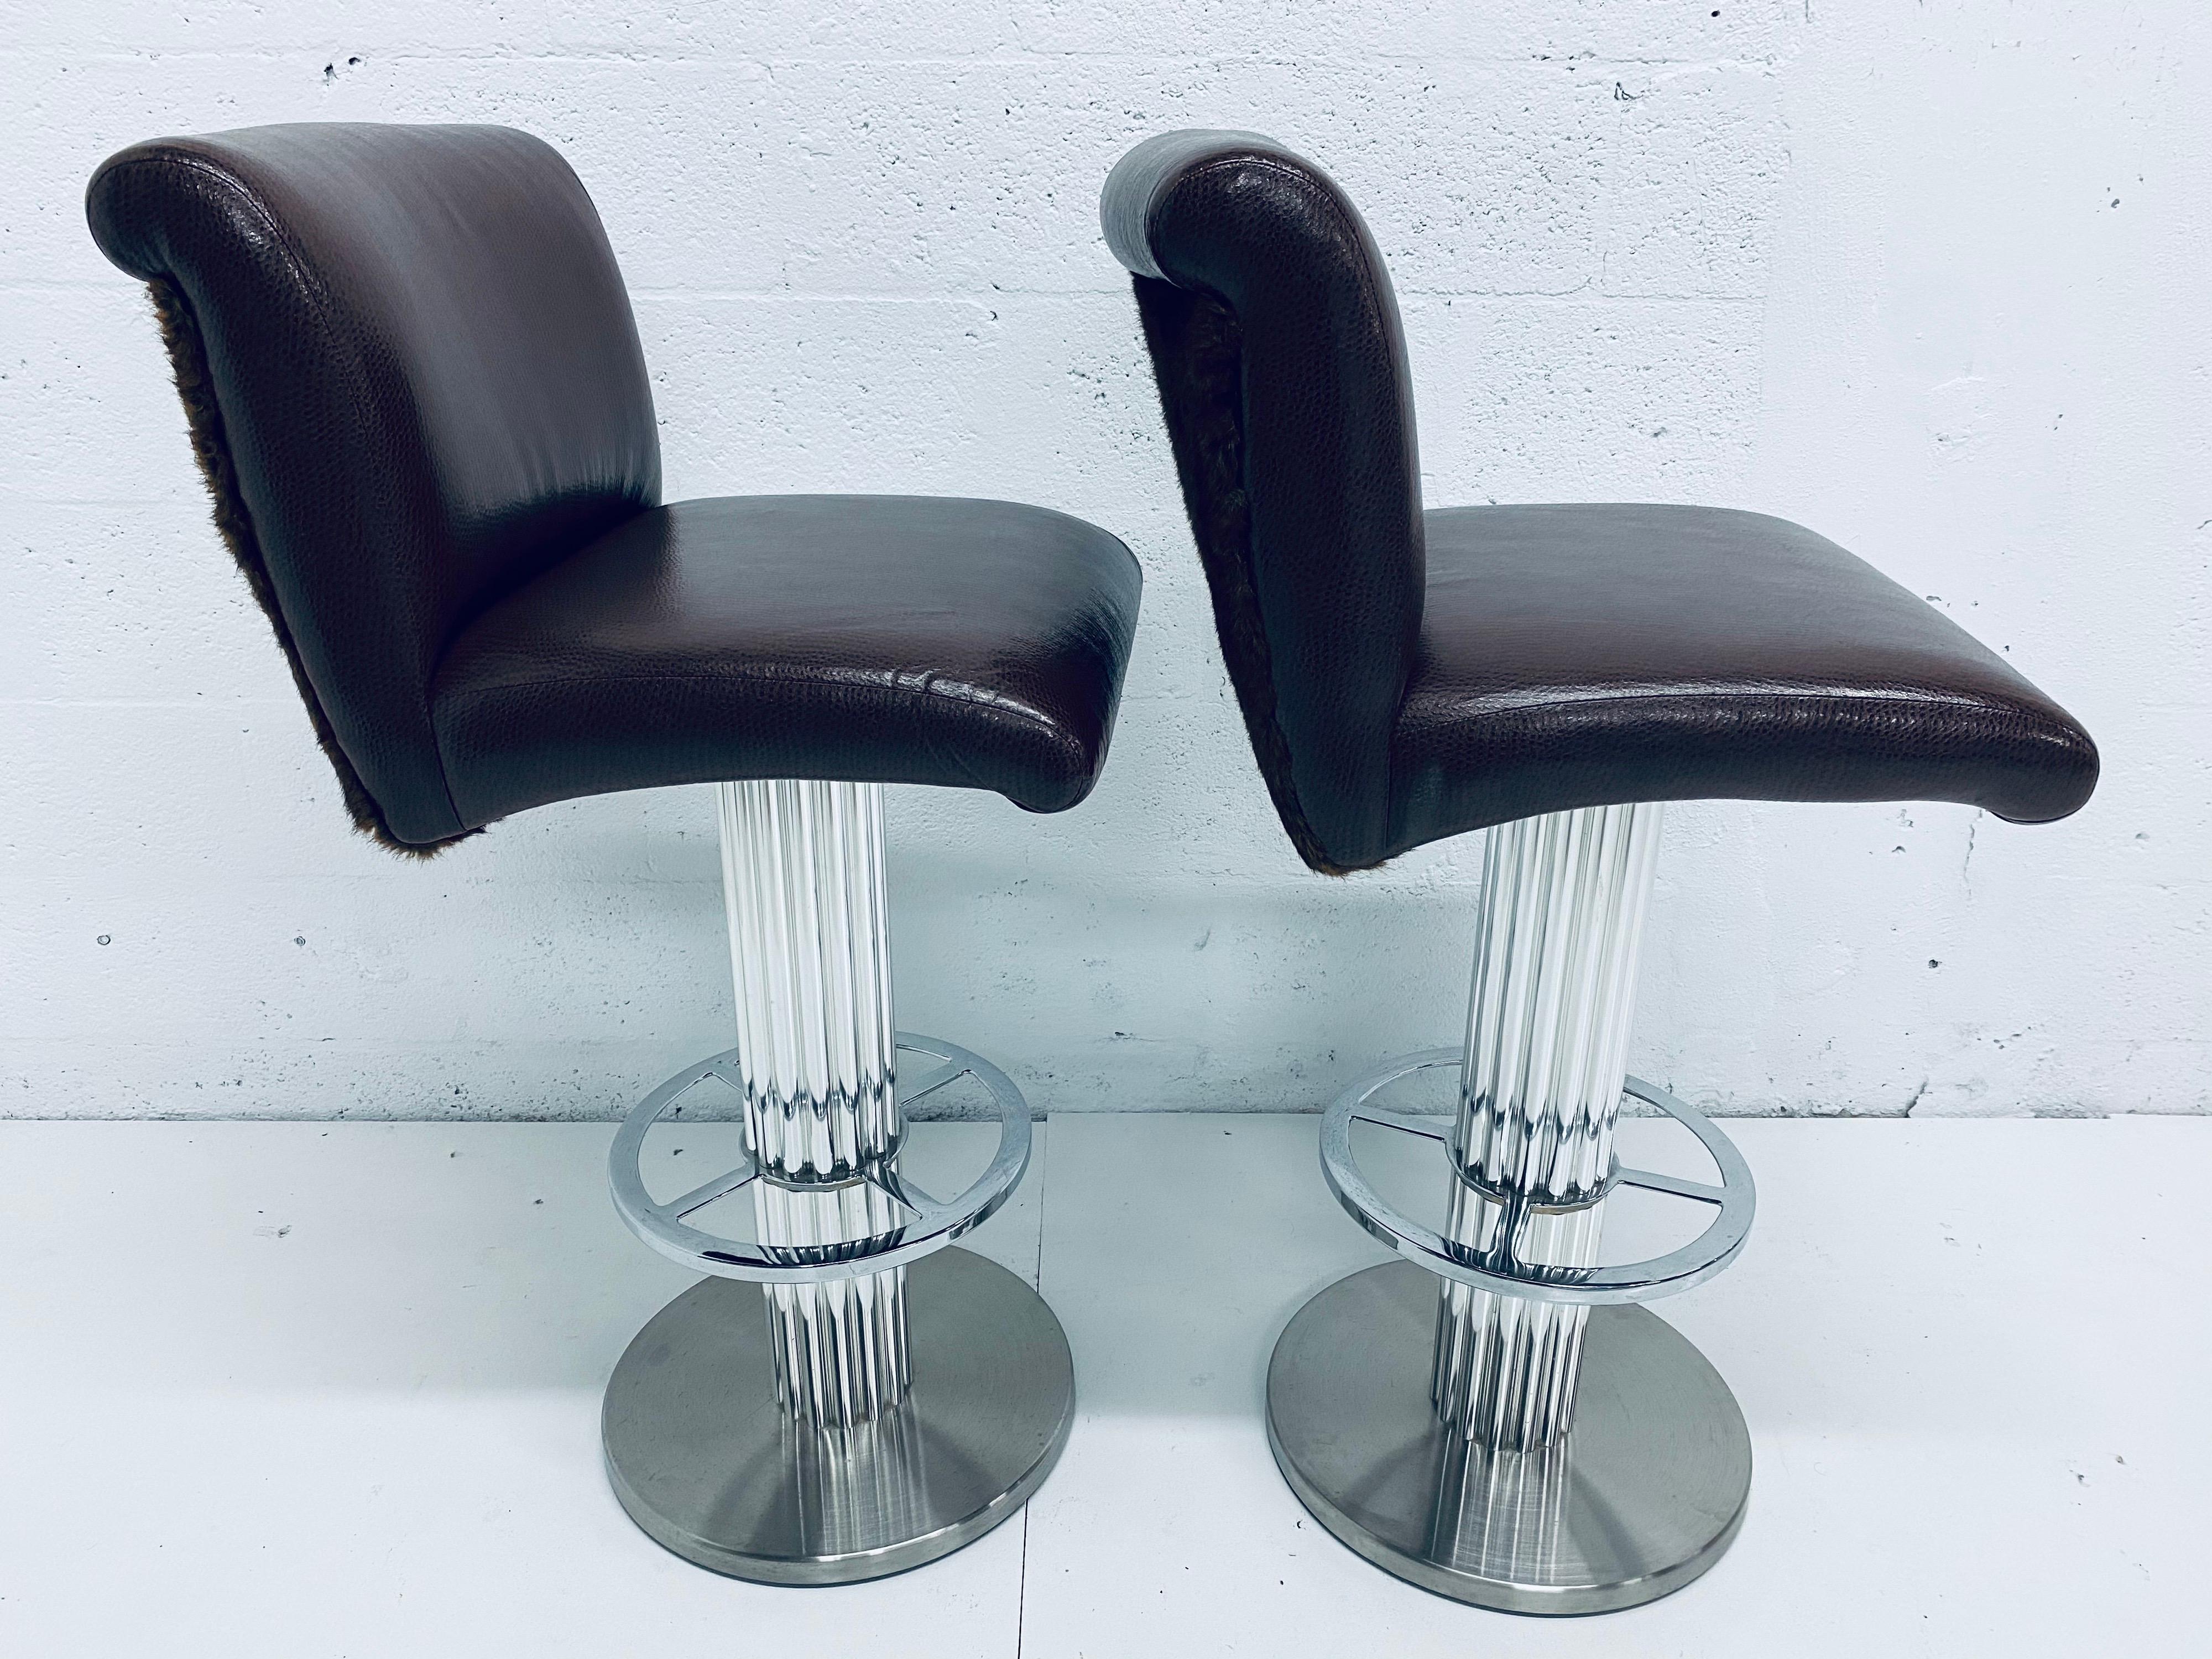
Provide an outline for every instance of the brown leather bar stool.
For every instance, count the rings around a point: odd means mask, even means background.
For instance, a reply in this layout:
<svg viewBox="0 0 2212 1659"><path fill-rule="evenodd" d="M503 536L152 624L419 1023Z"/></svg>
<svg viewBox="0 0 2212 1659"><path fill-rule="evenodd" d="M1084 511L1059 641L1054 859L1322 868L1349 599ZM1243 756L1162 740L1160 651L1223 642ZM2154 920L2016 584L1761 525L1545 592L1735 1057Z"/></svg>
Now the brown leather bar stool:
<svg viewBox="0 0 2212 1659"><path fill-rule="evenodd" d="M2089 798L2099 759L2083 728L2002 660L1921 601L1810 530L1759 514L1683 506L1582 505L1423 509L1406 353L1388 273L1355 208L1319 169L1263 137L1201 131L1156 137L1125 156L1104 186L1105 240L1130 272L1228 667L1261 770L1290 840L1312 869L1341 875L1443 837L1487 828L1480 932L1464 1042L1397 1060L1348 1090L1322 1119L1323 1173L1352 1217L1404 1257L1326 1288L1290 1321L1270 1362L1267 1426L1279 1468L1307 1508L1348 1546L1399 1577L1462 1601L1523 1613L1589 1613L1629 1607L1680 1589L1717 1561L1741 1524L1752 1470L1748 1434L1729 1389L1694 1347L1638 1304L1697 1285L1734 1258L1752 1219L1751 1174L1718 1129L1668 1094L1624 1075L1638 951L1665 800L1955 800L2022 823L2063 818ZM1445 1223L1427 1227L1385 1201L1358 1169L1355 1122L1428 1138L1449 1159ZM1599 1265L1607 1195L1626 1183L1711 1207L1711 1224L1681 1249L1632 1266ZM1623 1090L1686 1125L1713 1158L1717 1182L1620 1168L1611 1147ZM1457 1111L1443 1118L1390 1103L1423 1071L1456 1076Z"/></svg>
<svg viewBox="0 0 2212 1659"><path fill-rule="evenodd" d="M1055 1316L1023 1279L949 1243L1002 1205L1027 1167L1030 1114L1012 1082L963 1048L894 1030L883 868L882 785L986 788L1041 813L1082 801L1103 766L1139 599L1139 571L1114 537L1056 512L981 500L805 496L661 501L656 416L629 302L595 209L568 164L533 137L490 126L269 126L136 145L101 166L88 191L93 234L114 263L150 285L221 531L271 622L356 826L396 853L428 855L522 809L609 791L716 781L741 1040L654 1091L617 1136L611 1170L617 1208L647 1243L709 1276L646 1326L610 1382L604 1419L606 1468L628 1512L667 1548L719 1572L810 1584L876 1577L946 1554L1014 1513L1051 1470L1072 1416L1071 1357ZM965 1091L1002 1126L996 1158L966 1193L940 1200L899 1176L903 1108L937 1091ZM649 1192L638 1158L662 1114L708 1115L741 1111L748 1157L680 1195ZM754 1237L708 1231L708 1211L748 1193Z"/></svg>

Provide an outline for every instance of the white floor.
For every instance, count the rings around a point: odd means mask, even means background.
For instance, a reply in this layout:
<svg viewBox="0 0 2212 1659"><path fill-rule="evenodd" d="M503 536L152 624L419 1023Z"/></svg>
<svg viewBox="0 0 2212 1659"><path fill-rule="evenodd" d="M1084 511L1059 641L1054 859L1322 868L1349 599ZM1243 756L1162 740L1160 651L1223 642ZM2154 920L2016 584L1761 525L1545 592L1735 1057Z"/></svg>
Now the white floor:
<svg viewBox="0 0 2212 1659"><path fill-rule="evenodd" d="M1750 1420L1758 1459L1750 1520L1712 1574L1668 1601L1607 1619L1547 1622L1479 1613L1398 1584L1319 1533L1274 1474L1258 1418L1262 1365L1277 1330L1306 1295L1379 1254L1326 1197L1315 1165L1315 1119L1127 1115L1054 1119L1020 1199L972 1242L1042 1283L1075 1348L1080 1414L1063 1462L1024 1519L919 1573L849 1590L777 1591L715 1578L667 1556L633 1529L606 1491L596 1451L599 1388L631 1332L687 1281L619 1227L603 1191L606 1127L0 1122L0 1655L58 1656L817 1654L1102 1656L1188 1654L2184 1655L2212 1650L2200 1612L2212 1504L2212 1209L2203 1195L2212 1121L1734 1122L1762 1187L1759 1228L1735 1269L1664 1309L1729 1379ZM923 1127L913 1166L981 1155L974 1127Z"/></svg>

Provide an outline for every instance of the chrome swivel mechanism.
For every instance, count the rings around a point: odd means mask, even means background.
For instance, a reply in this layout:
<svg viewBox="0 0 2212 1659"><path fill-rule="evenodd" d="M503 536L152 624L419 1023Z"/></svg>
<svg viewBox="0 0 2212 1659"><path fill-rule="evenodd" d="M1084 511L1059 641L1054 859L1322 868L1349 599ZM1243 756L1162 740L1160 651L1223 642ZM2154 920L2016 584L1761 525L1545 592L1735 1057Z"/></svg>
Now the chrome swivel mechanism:
<svg viewBox="0 0 2212 1659"><path fill-rule="evenodd" d="M1406 1259L1365 1270L1323 1290L1293 1316L1273 1352L1267 1382L1268 1437L1280 1468L1306 1507L1346 1545L1400 1577L1456 1600L1516 1613L1579 1613L1626 1608L1681 1588L1720 1559L1741 1527L1750 1482L1751 1446L1740 1409L1720 1376L1689 1342L1638 1304L1690 1288L1723 1269L1743 1247L1755 1206L1750 1170L1719 1129L1669 1094L1624 1075L1638 957L1662 810L1648 804L1577 810L1503 824L1489 833L1467 1042L1396 1060L1346 1091L1323 1118L1321 1152L1324 1178L1352 1218ZM1352 1130L1360 1121L1436 1140L1449 1158L1448 1216L1441 1231L1407 1218L1376 1194L1353 1157ZM1672 1253L1631 1266L1598 1266L1604 1205L1624 1185L1711 1206L1717 1212L1698 1237ZM1693 1133L1718 1170L1718 1185L1620 1167L1612 1150L1623 1094L1652 1105ZM1460 1073L1456 1114L1435 1118L1393 1109L1376 1098L1412 1074L1446 1066Z"/></svg>
<svg viewBox="0 0 2212 1659"><path fill-rule="evenodd" d="M609 1477L623 1507L649 1535L685 1559L733 1577L795 1585L853 1582L901 1571L954 1551L1019 1510L1056 1462L1073 1417L1073 1368L1065 1334L1041 1297L1014 1273L950 1244L1002 1206L1027 1170L1030 1136L1027 1103L1002 1072L959 1046L893 1031L879 785L782 781L720 786L725 884L739 1019L739 1045L674 1075L640 1103L614 1141L610 1170L617 1212L653 1249L709 1276L648 1322L621 1358L607 1389L602 1428ZM963 1194L941 1202L898 1171L906 1108L955 1085L982 1090L1001 1127L996 1156ZM650 1130L695 1103L708 1089L739 1097L749 1155L732 1169L665 1201L650 1196L640 1163ZM704 1211L749 1194L756 1239L725 1237L693 1225Z"/></svg>

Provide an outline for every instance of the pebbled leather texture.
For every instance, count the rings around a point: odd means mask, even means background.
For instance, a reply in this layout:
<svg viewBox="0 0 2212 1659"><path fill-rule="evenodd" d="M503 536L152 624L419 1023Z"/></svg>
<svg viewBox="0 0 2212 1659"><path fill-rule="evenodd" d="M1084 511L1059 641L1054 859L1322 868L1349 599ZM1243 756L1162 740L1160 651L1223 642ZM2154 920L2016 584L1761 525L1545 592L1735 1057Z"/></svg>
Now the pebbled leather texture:
<svg viewBox="0 0 2212 1659"><path fill-rule="evenodd" d="M1926 799L1959 800L2022 823L2062 818L2086 801L2098 777L2098 754L2081 727L2009 665L1933 608L1827 539L1788 521L1747 512L1684 506L1565 505L1462 507L1428 514L1429 575L1419 653L1392 744L1391 844L1394 850L1536 813L1619 801L1731 798L1808 801Z"/></svg>
<svg viewBox="0 0 2212 1659"><path fill-rule="evenodd" d="M1212 592L1224 655L1263 775L1293 843L1316 868L1353 868L1386 856L1389 739L1416 646L1423 582L1422 521L1413 410L1400 319L1380 256L1358 216L1329 180L1286 150L1249 134L1166 134L1132 150L1109 179L1101 211L1109 240L1136 273L1139 301L1189 514Z"/></svg>
<svg viewBox="0 0 2212 1659"><path fill-rule="evenodd" d="M629 302L595 209L567 163L534 137L493 127L299 125L152 142L111 158L90 181L87 215L102 251L152 287L221 529L269 616L359 826L398 852L434 850L507 812L586 793L766 775L926 782L993 789L1040 811L1081 799L1103 764L1138 604L1138 569L1118 541L1064 515L999 503L861 498L703 501L662 510L655 414Z"/></svg>
<svg viewBox="0 0 2212 1659"><path fill-rule="evenodd" d="M1913 595L1812 531L1759 514L1692 507L1542 506L1420 511L1410 394L1389 277L1354 210L1321 171L1269 140L1240 133L1182 132L1157 137L1128 153L1107 181L1100 213L1108 243L1131 273L1224 648L1261 770L1294 845L1313 868L1332 873L1370 866L1435 839L1550 811L1647 799L1957 799L2025 823L2063 817L2086 802L2098 778L2097 750L2080 725L2003 661Z"/></svg>
<svg viewBox="0 0 2212 1659"><path fill-rule="evenodd" d="M678 782L776 777L853 779L987 787L1038 812L1066 809L1088 794L1103 763L1139 599L1140 574L1121 542L1082 521L1042 508L994 501L908 497L792 496L696 500L639 514L491 608L453 642L433 689L435 723L463 818L474 823L574 796Z"/></svg>
<svg viewBox="0 0 2212 1659"><path fill-rule="evenodd" d="M311 710L371 806L371 830L399 845L435 844L466 830L443 778L429 719L428 682L447 640L486 602L657 499L661 473L653 404L628 299L595 210L566 161L542 141L505 128L332 124L274 126L137 144L105 162L89 183L87 210L95 240L114 263L167 291L205 375L198 435L221 460L210 479L235 495L217 510L289 651Z"/></svg>

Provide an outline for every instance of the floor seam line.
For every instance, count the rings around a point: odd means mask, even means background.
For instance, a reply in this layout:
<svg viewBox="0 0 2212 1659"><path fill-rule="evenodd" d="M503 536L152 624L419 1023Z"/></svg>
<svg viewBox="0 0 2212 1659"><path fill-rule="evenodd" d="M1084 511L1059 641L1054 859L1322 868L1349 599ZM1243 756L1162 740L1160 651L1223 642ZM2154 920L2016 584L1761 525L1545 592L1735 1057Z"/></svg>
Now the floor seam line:
<svg viewBox="0 0 2212 1659"><path fill-rule="evenodd" d="M1018 1583L1017 1609L1017 1636L1015 1659L1022 1659L1025 1637L1026 1602L1026 1569L1029 1542L1030 1515L1025 1504L1022 1517L1023 1528Z"/></svg>

